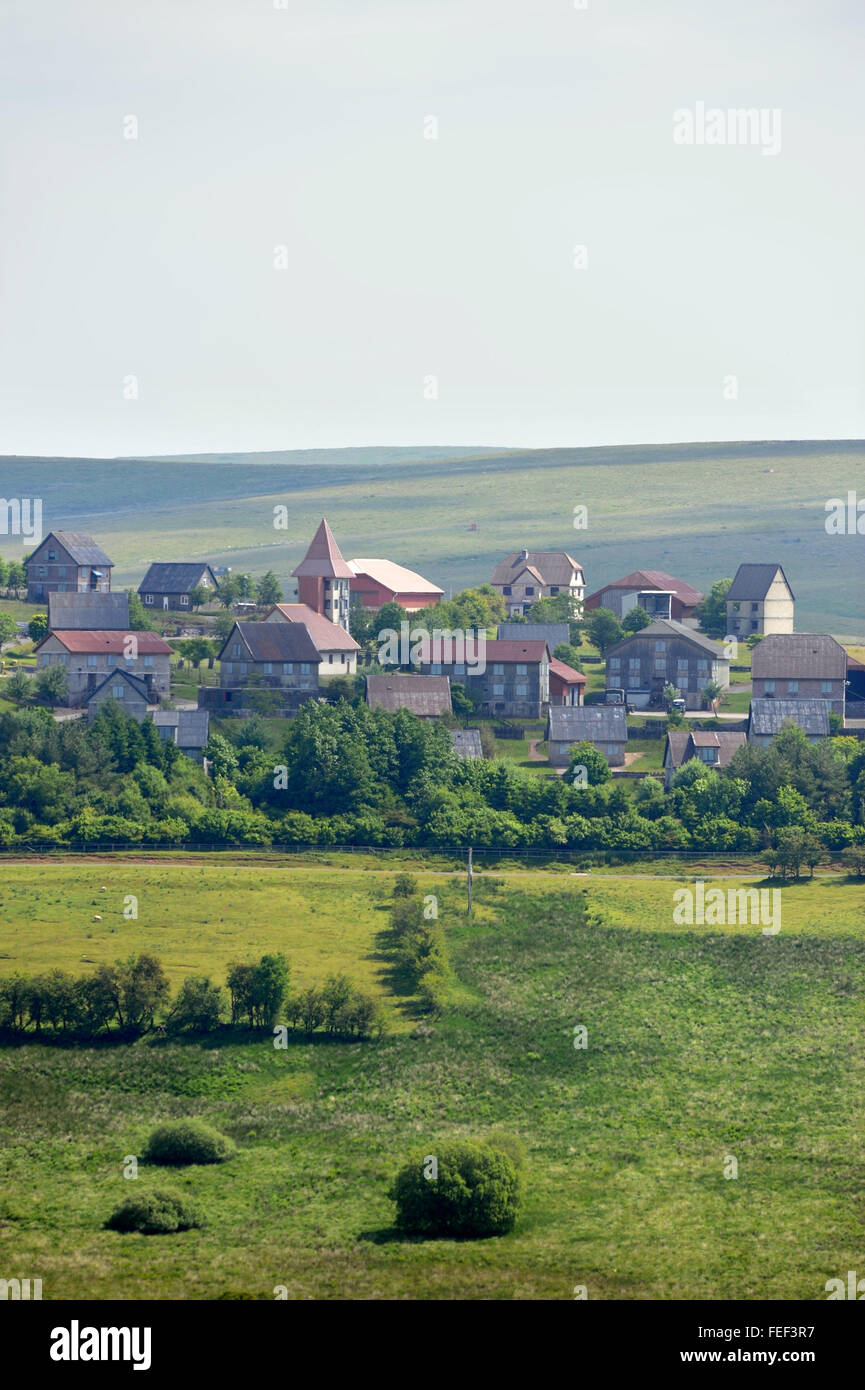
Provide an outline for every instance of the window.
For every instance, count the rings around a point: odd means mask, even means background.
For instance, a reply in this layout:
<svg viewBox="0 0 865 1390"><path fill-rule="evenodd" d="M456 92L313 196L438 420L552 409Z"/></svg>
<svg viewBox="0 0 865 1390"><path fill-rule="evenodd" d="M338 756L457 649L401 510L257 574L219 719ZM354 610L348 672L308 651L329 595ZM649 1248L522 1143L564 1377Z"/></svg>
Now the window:
<svg viewBox="0 0 865 1390"><path fill-rule="evenodd" d="M143 665L146 667L152 667L154 663L154 659L152 655L145 655L143 659Z"/></svg>
<svg viewBox="0 0 865 1390"><path fill-rule="evenodd" d="M44 577L46 573L46 567L43 565L39 565L37 568L38 575L41 577Z"/></svg>
<svg viewBox="0 0 865 1390"><path fill-rule="evenodd" d="M620 667L620 657L610 657L608 663L611 670L618 670Z"/></svg>
<svg viewBox="0 0 865 1390"><path fill-rule="evenodd" d="M189 606L189 598L188 594L180 594L180 606Z"/></svg>
<svg viewBox="0 0 865 1390"><path fill-rule="evenodd" d="M435 675L442 675L442 667L440 663L432 663L430 666L430 674Z"/></svg>
<svg viewBox="0 0 865 1390"><path fill-rule="evenodd" d="M283 662L283 674L291 675L294 671L294 664L291 662Z"/></svg>
<svg viewBox="0 0 865 1390"><path fill-rule="evenodd" d="M152 606L154 601L154 595L149 593L144 595L144 604Z"/></svg>
<svg viewBox="0 0 865 1390"><path fill-rule="evenodd" d="M233 665L230 661L226 661L222 663L222 667L223 673L228 675L232 674L233 670Z"/></svg>
<svg viewBox="0 0 865 1390"><path fill-rule="evenodd" d="M527 664L516 664L516 675L527 675Z"/></svg>
<svg viewBox="0 0 865 1390"><path fill-rule="evenodd" d="M262 673L268 675L272 674L272 663L266 662L262 664Z"/></svg>
<svg viewBox="0 0 865 1390"><path fill-rule="evenodd" d="M751 631L756 631L758 627L758 623L756 620L752 620L750 624Z"/></svg>
<svg viewBox="0 0 865 1390"><path fill-rule="evenodd" d="M96 653L91 653L87 655L87 667L93 667L97 666L98 662L98 657Z"/></svg>
<svg viewBox="0 0 865 1390"><path fill-rule="evenodd" d="M119 684L111 687L112 696L116 699L124 699L125 688L123 684Z"/></svg>
<svg viewBox="0 0 865 1390"><path fill-rule="evenodd" d="M821 694L827 695L832 694L833 688L833 682L830 680L821 681Z"/></svg>
<svg viewBox="0 0 865 1390"><path fill-rule="evenodd" d="M233 655L236 657L240 657L242 648L240 643L235 643L233 646Z"/></svg>
<svg viewBox="0 0 865 1390"><path fill-rule="evenodd" d="M679 657L677 660L677 668L680 670L684 669L687 670L688 666L688 657Z"/></svg>
<svg viewBox="0 0 865 1390"><path fill-rule="evenodd" d="M65 577L67 567L64 565L58 565L57 571L58 577Z"/></svg>
<svg viewBox="0 0 865 1390"><path fill-rule="evenodd" d="M525 586L525 593L528 597L528 595L534 595L534 586Z"/></svg>
<svg viewBox="0 0 865 1390"><path fill-rule="evenodd" d="M528 685L525 683L516 684L515 690L516 696L525 698L528 694Z"/></svg>
<svg viewBox="0 0 865 1390"><path fill-rule="evenodd" d="M664 673L666 670L666 661L664 657L656 657L654 663L654 669L656 673Z"/></svg>
<svg viewBox="0 0 865 1390"><path fill-rule="evenodd" d="M68 586L64 583L58 583L57 588L58 592L66 592Z"/></svg>
<svg viewBox="0 0 865 1390"><path fill-rule="evenodd" d="M453 670L454 675L464 676L466 672L465 664L455 664Z"/></svg>
<svg viewBox="0 0 865 1390"><path fill-rule="evenodd" d="M550 595L554 595L558 594L560 590L558 586L550 586Z"/></svg>
<svg viewBox="0 0 865 1390"><path fill-rule="evenodd" d="M751 609L752 613L755 613L759 611L759 604L756 602L752 602Z"/></svg>
<svg viewBox="0 0 865 1390"><path fill-rule="evenodd" d="M504 683L494 683L492 688L494 696L504 696Z"/></svg>
<svg viewBox="0 0 865 1390"><path fill-rule="evenodd" d="M493 675L504 675L504 668L503 664L494 664L493 669Z"/></svg>
<svg viewBox="0 0 865 1390"><path fill-rule="evenodd" d="M791 694L798 693L799 688L799 684L798 680L787 680L787 692Z"/></svg>
<svg viewBox="0 0 865 1390"><path fill-rule="evenodd" d="M775 684L774 680L765 680L764 685L764 694L769 695L774 694L775 690Z"/></svg>
<svg viewBox="0 0 865 1390"><path fill-rule="evenodd" d="M109 654L107 658L107 664L109 668L113 668L117 666L118 662L118 658L117 654Z"/></svg>
<svg viewBox="0 0 865 1390"><path fill-rule="evenodd" d="M85 566L80 567L79 576L81 579L86 580L89 578L89 567Z"/></svg>
<svg viewBox="0 0 865 1390"><path fill-rule="evenodd" d="M718 760L718 749L713 747L704 747L698 750L700 759L706 763L716 763Z"/></svg>
<svg viewBox="0 0 865 1390"><path fill-rule="evenodd" d="M310 674L310 663L306 662L300 664L300 672L302 675L306 675Z"/></svg>
<svg viewBox="0 0 865 1390"><path fill-rule="evenodd" d="M512 587L506 584L503 588L503 595L510 596L512 592Z"/></svg>
<svg viewBox="0 0 865 1390"><path fill-rule="evenodd" d="M666 652L666 641L657 641L655 644L655 648L656 652Z"/></svg>

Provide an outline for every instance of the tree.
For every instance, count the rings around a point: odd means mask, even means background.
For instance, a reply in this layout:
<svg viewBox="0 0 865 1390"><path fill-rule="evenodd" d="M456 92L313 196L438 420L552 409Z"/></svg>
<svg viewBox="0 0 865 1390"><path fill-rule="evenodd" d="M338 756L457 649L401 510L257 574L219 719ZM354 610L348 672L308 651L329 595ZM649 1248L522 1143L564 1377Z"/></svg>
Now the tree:
<svg viewBox="0 0 865 1390"><path fill-rule="evenodd" d="M69 693L68 676L65 668L59 666L43 667L33 678L33 683L40 698L51 704L62 704L68 699Z"/></svg>
<svg viewBox="0 0 865 1390"><path fill-rule="evenodd" d="M224 1014L225 1005L224 992L207 977L189 976L184 981L166 1021L168 1029L173 1032L183 1031L212 1032L218 1028Z"/></svg>
<svg viewBox="0 0 865 1390"><path fill-rule="evenodd" d="M716 679L710 679L702 690L701 695L706 704L711 706L714 714L717 715L717 702L723 692L723 687Z"/></svg>
<svg viewBox="0 0 865 1390"><path fill-rule="evenodd" d="M154 630L156 624L146 610L137 592L131 588L126 590L129 603L129 627L131 631L141 631Z"/></svg>
<svg viewBox="0 0 865 1390"><path fill-rule="evenodd" d="M554 657L574 669L579 669L580 654L577 648L570 643L566 643L562 642L557 644L553 652Z"/></svg>
<svg viewBox="0 0 865 1390"><path fill-rule="evenodd" d="M695 609L695 615L704 633L709 637L722 638L727 634L727 621L726 596L732 584L732 578L723 578L713 583L710 593L704 596Z"/></svg>
<svg viewBox="0 0 865 1390"><path fill-rule="evenodd" d="M255 587L257 603L262 606L269 606L283 601L283 591L274 572L270 569L258 580Z"/></svg>
<svg viewBox="0 0 865 1390"><path fill-rule="evenodd" d="M16 592L26 587L27 583L27 574L26 569L23 563L16 561L10 561L8 565L7 580L8 587Z"/></svg>
<svg viewBox="0 0 865 1390"><path fill-rule="evenodd" d="M214 595L213 590L208 586L200 584L190 589L188 596L191 609L195 610L212 599Z"/></svg>
<svg viewBox="0 0 865 1390"><path fill-rule="evenodd" d="M32 698L35 693L35 689L32 683L32 678L20 669L16 669L6 681L5 694L14 700L23 702Z"/></svg>
<svg viewBox="0 0 865 1390"><path fill-rule="evenodd" d="M652 620L647 612L639 604L635 604L627 613L622 621L623 630L627 633L635 633L650 625Z"/></svg>
<svg viewBox="0 0 865 1390"><path fill-rule="evenodd" d="M212 643L203 637L196 637L183 640L174 644L177 652L192 665L196 672L200 684L200 666L202 661L214 658L214 649Z"/></svg>
<svg viewBox="0 0 865 1390"><path fill-rule="evenodd" d="M585 769L586 785L593 786L601 785L611 780L612 775L608 761L590 742L583 740L574 743L569 750L570 760L567 779L573 784L579 769Z"/></svg>
<svg viewBox="0 0 865 1390"><path fill-rule="evenodd" d="M37 613L30 620L28 624L28 633L31 640L35 643L39 642L48 634L48 623L47 614L43 613Z"/></svg>
<svg viewBox="0 0 865 1390"><path fill-rule="evenodd" d="M233 573L229 573L220 580L216 595L217 600L224 609L230 610L241 597L240 575Z"/></svg>
<svg viewBox="0 0 865 1390"><path fill-rule="evenodd" d="M0 614L0 646L9 642L18 638L18 627L16 622L10 613L3 611Z"/></svg>
<svg viewBox="0 0 865 1390"><path fill-rule="evenodd" d="M624 635L622 626L615 614L610 610L603 608L597 608L590 613L585 624L585 629L590 641L599 651L603 655L609 647L620 641Z"/></svg>
<svg viewBox="0 0 865 1390"><path fill-rule="evenodd" d="M451 701L454 714L467 720L474 712L475 704L465 687L459 683L454 683L451 688Z"/></svg>

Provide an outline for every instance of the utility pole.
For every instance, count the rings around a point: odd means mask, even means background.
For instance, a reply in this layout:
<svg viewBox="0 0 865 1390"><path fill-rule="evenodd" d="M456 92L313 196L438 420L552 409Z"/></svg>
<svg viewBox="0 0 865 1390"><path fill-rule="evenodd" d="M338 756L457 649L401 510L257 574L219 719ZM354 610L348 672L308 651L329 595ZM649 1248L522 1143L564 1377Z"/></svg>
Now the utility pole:
<svg viewBox="0 0 865 1390"><path fill-rule="evenodd" d="M470 914L472 910L472 894L473 880L472 857L472 847L470 846L468 850L467 873L467 912Z"/></svg>

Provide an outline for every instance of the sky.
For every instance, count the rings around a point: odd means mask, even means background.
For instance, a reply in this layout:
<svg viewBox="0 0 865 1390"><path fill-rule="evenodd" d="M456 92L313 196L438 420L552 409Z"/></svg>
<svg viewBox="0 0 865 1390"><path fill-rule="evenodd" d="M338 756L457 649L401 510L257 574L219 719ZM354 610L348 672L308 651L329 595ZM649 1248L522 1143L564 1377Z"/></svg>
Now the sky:
<svg viewBox="0 0 865 1390"><path fill-rule="evenodd" d="M408 444L540 447L703 440L865 437L862 148L865 123L861 86L865 8L858 0L608 0L341 0L0 0L0 454L96 456ZM761 111L763 125L742 132L726 112Z"/></svg>

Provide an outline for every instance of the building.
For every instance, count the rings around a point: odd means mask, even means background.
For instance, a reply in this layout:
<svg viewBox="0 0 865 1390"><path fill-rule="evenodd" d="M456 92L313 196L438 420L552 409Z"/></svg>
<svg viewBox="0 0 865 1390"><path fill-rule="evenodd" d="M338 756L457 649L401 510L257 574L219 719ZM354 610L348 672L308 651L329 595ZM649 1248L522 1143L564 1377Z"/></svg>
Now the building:
<svg viewBox="0 0 865 1390"><path fill-rule="evenodd" d="M752 658L752 684L753 698L816 699L829 701L831 711L844 718L848 667L848 653L834 638L826 634L775 633L766 637L754 647Z"/></svg>
<svg viewBox="0 0 865 1390"><path fill-rule="evenodd" d="M187 756L200 764L203 759L203 751L209 738L209 712L201 709L170 709L155 711L152 718L163 742L172 742Z"/></svg>
<svg viewBox="0 0 865 1390"><path fill-rule="evenodd" d="M219 653L220 669L220 688L229 690L246 689L252 687L313 693L318 691L321 658L306 626L295 622L238 622L234 624Z"/></svg>
<svg viewBox="0 0 865 1390"><path fill-rule="evenodd" d="M483 752L481 740L481 734L479 729L450 730L450 736L456 753L463 759L474 759L483 757Z"/></svg>
<svg viewBox="0 0 865 1390"><path fill-rule="evenodd" d="M569 765L570 749L574 743L584 741L591 743L596 750L604 755L611 766L623 766L625 762L625 750L628 736L625 710L623 706L590 705L578 707L552 706L548 713L547 732L550 765L564 767Z"/></svg>
<svg viewBox="0 0 865 1390"><path fill-rule="evenodd" d="M725 688L729 685L729 661L720 645L676 620L659 620L608 648L606 655L606 685L608 689L625 689L628 704L638 708L659 707L664 703L663 689L668 683L679 690L687 708L698 709L702 704L701 693L711 679Z"/></svg>
<svg viewBox="0 0 865 1390"><path fill-rule="evenodd" d="M602 607L612 611L621 621L634 606L641 606L652 619L672 619L680 621L693 617L694 611L703 597L701 593L686 583L664 572L652 570L634 572L605 586L586 598L584 607L586 612Z"/></svg>
<svg viewBox="0 0 865 1390"><path fill-rule="evenodd" d="M549 703L549 649L545 641L503 641L497 639L479 643L478 652L484 658L474 664L465 660L467 654L459 642L444 639L430 650L431 661L420 663L423 674L447 675L451 681L464 685L468 692L476 697L483 713L495 716L536 719L542 717Z"/></svg>
<svg viewBox="0 0 865 1390"><path fill-rule="evenodd" d="M538 640L546 641L551 654L554 653L555 647L563 643L570 644L570 629L568 623L552 623L546 624L526 622L503 622L498 625L496 636L500 640L515 640L519 641Z"/></svg>
<svg viewBox="0 0 865 1390"><path fill-rule="evenodd" d="M354 638L343 628L313 610L306 604L280 604L270 608L263 622L290 622L304 624L320 655L319 677L355 674L357 666L357 655L361 648Z"/></svg>
<svg viewBox="0 0 865 1390"><path fill-rule="evenodd" d="M583 674L553 656L550 660L549 682L550 706L562 705L582 706L587 679Z"/></svg>
<svg viewBox="0 0 865 1390"><path fill-rule="evenodd" d="M48 630L120 630L129 631L129 598L125 591L113 592L49 592L48 597Z"/></svg>
<svg viewBox="0 0 865 1390"><path fill-rule="evenodd" d="M829 716L830 701L818 699L791 699L764 698L751 700L749 713L748 744L766 748L789 720L801 728L811 743L830 734Z"/></svg>
<svg viewBox="0 0 865 1390"><path fill-rule="evenodd" d="M693 759L698 759L710 768L719 769L729 766L735 752L748 741L745 731L711 730L670 730L667 735L663 764L666 790L670 789L675 774L681 766Z"/></svg>
<svg viewBox="0 0 865 1390"><path fill-rule="evenodd" d="M354 574L344 559L325 518L323 518L303 560L291 573L298 579L298 600L349 632L350 584Z"/></svg>
<svg viewBox="0 0 865 1390"><path fill-rule="evenodd" d="M740 565L726 597L728 635L746 637L752 635L788 634L794 631L794 596L779 563L748 563Z"/></svg>
<svg viewBox="0 0 865 1390"><path fill-rule="evenodd" d="M192 606L190 596L195 588L209 589L208 601L215 595L218 585L216 577L209 564L198 562L168 562L151 564L138 589L143 606L163 610L179 611Z"/></svg>
<svg viewBox="0 0 865 1390"><path fill-rule="evenodd" d="M584 599L585 578L582 566L566 552L543 552L524 549L510 555L495 566L491 582L504 601L507 614L520 614L529 609L539 598L555 596L560 593L569 593L580 605Z"/></svg>
<svg viewBox="0 0 865 1390"><path fill-rule="evenodd" d="M125 713L141 723L145 717L149 700L149 691L145 681L119 668L112 673L105 676L86 696L87 718L91 724L107 700L113 700L122 706Z"/></svg>
<svg viewBox="0 0 865 1390"><path fill-rule="evenodd" d="M353 577L350 582L350 592L357 596L364 607L374 610L391 601L399 603L409 614L437 604L444 596L443 590L413 571L386 559L368 558L359 558L347 561Z"/></svg>
<svg viewBox="0 0 865 1390"><path fill-rule="evenodd" d="M27 580L27 602L45 602L50 592L106 593L110 590L112 562L90 535L67 531L51 531L26 560Z"/></svg>
<svg viewBox="0 0 865 1390"><path fill-rule="evenodd" d="M133 632L97 630L57 630L49 633L36 647L37 669L60 665L66 670L69 690L67 702L70 706L81 705L105 678L122 670L141 679L147 688L148 702L154 704L170 693L170 658L173 650L162 638L151 632Z"/></svg>
<svg viewBox="0 0 865 1390"><path fill-rule="evenodd" d="M452 712L450 682L447 676L417 675L368 675L366 679L366 702L370 708L380 708L390 712L406 709L420 717L437 717Z"/></svg>

